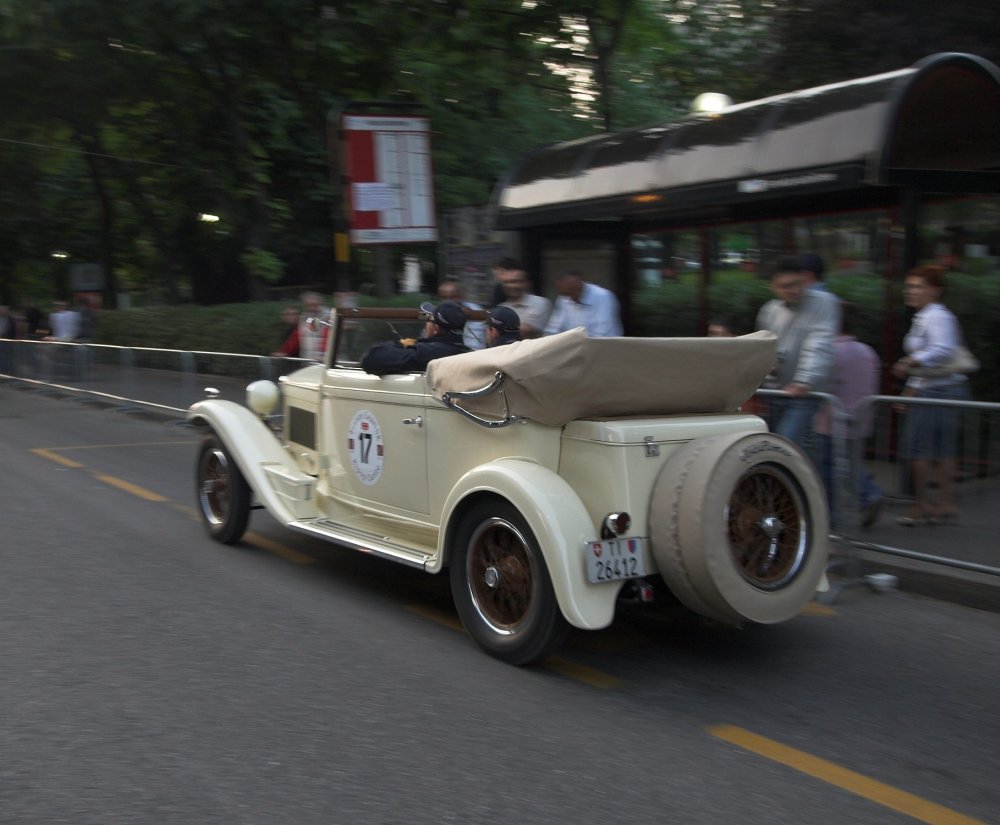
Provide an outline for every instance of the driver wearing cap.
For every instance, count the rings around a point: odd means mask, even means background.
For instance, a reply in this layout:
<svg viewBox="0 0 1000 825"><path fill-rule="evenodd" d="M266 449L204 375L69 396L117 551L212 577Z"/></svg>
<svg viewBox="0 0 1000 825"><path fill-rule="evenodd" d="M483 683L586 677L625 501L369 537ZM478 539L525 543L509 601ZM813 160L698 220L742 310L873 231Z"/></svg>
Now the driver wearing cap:
<svg viewBox="0 0 1000 825"><path fill-rule="evenodd" d="M463 332L467 316L460 304L452 301L444 301L436 305L425 303L420 306L421 316L425 321L422 338L393 340L373 345L362 358L361 365L366 372L378 375L394 374L424 371L431 360L471 351L463 344Z"/></svg>

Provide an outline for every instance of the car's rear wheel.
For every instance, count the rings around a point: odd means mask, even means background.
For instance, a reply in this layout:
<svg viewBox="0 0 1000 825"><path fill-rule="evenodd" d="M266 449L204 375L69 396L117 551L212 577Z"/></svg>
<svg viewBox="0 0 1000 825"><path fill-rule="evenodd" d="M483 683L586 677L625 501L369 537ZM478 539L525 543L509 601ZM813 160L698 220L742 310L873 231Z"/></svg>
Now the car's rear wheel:
<svg viewBox="0 0 1000 825"><path fill-rule="evenodd" d="M196 491L199 510L210 536L217 541L228 544L238 541L244 533L248 524L251 501L251 491L242 473L230 454L214 434L204 438L200 447L196 469Z"/></svg>
<svg viewBox="0 0 1000 825"><path fill-rule="evenodd" d="M812 598L828 561L828 516L822 484L809 458L793 443L772 434L729 434L693 440L672 455L657 479L651 500L650 531L653 552L664 580L679 599L695 612L728 622L776 623L792 617Z"/></svg>
<svg viewBox="0 0 1000 825"><path fill-rule="evenodd" d="M460 618L473 639L488 653L511 664L524 665L541 660L564 639L569 627L560 610L544 560L534 535L524 519L514 507L505 501L493 500L474 505L462 518L456 529L450 557L450 579L453 596Z"/></svg>

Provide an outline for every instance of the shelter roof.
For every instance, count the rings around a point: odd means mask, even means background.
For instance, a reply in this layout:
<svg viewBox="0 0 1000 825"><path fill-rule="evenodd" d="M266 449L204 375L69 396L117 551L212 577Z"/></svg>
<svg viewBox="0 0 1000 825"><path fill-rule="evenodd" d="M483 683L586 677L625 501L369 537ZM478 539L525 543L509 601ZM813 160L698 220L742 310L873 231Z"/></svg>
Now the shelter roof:
<svg viewBox="0 0 1000 825"><path fill-rule="evenodd" d="M661 124L594 136L539 148L511 168L494 193L498 229L514 229L577 220L676 213L707 205L779 199L791 195L828 193L875 186L907 186L929 192L1000 192L1000 69L985 59L969 54L943 53L928 57L909 68L733 105L715 114L698 114Z"/></svg>

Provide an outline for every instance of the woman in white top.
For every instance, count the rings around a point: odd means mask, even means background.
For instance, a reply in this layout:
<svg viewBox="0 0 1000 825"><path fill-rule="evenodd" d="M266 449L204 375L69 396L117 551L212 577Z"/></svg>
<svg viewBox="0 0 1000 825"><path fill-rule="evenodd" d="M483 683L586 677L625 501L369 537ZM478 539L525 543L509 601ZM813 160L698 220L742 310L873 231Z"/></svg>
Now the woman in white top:
<svg viewBox="0 0 1000 825"><path fill-rule="evenodd" d="M898 377L907 379L902 394L906 396L960 401L970 399L966 376L949 372L931 377L918 375L919 369L940 367L948 362L963 341L957 317L941 301L945 285L945 268L929 265L915 268L906 275L904 286L904 302L916 311L903 344L906 355L893 365L892 372ZM958 519L953 496L960 413L953 408L938 406L907 407L902 456L910 459L915 500L909 511L896 520L906 526L953 523ZM932 501L928 494L932 483L937 487L937 501Z"/></svg>

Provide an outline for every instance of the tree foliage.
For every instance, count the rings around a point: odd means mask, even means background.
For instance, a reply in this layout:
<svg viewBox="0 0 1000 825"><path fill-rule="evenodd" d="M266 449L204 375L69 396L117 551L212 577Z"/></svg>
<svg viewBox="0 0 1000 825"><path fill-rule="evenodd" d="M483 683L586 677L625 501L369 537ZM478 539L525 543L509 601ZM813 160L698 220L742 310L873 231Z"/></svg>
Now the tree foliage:
<svg viewBox="0 0 1000 825"><path fill-rule="evenodd" d="M350 101L405 102L419 106L432 122L437 205L442 209L485 202L502 172L534 145L676 117L700 91L724 91L738 100L905 65L930 52L959 48L997 57L996 23L984 6L967 0L938 9L926 0L823 4L810 0L324 0L139 0L117 5L95 0L0 0L0 175L0 302L44 300L69 290L69 265L49 253L64 249L76 260L100 262L108 275L108 296L138 289L164 302L246 301L276 283L331 285L334 195L327 143L330 113ZM201 213L220 217L214 224L199 220Z"/></svg>
<svg viewBox="0 0 1000 825"><path fill-rule="evenodd" d="M772 26L773 39L777 47L761 67L764 82L780 92L903 68L929 55L942 52L965 52L979 55L995 62L1000 61L1000 29L995 4L986 0L955 0L949 4L926 0L843 0L835 4L818 0L785 0L777 3Z"/></svg>

